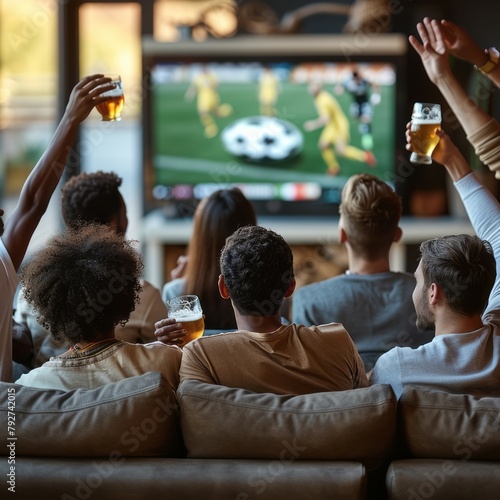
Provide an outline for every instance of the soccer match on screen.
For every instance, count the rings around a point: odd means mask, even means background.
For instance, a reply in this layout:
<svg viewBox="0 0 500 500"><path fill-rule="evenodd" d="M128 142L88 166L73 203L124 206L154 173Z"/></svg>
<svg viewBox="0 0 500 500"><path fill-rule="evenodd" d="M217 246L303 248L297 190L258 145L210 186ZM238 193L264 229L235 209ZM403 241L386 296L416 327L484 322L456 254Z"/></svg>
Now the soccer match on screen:
<svg viewBox="0 0 500 500"><path fill-rule="evenodd" d="M348 177L356 173L369 172L388 180L393 171L396 92L396 75L393 65L386 63L366 63L360 64L313 62L261 64L249 62L225 63L179 63L158 65L153 72L153 161L156 185L173 186L180 184L217 183L245 184L274 183L303 183L322 188L342 185Z"/></svg>

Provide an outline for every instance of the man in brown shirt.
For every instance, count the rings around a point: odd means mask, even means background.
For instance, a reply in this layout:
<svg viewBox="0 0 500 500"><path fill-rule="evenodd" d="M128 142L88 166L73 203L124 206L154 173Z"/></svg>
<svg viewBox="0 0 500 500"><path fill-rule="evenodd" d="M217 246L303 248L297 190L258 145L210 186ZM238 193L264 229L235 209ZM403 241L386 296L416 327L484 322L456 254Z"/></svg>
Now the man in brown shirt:
<svg viewBox="0 0 500 500"><path fill-rule="evenodd" d="M221 275L219 279L219 289L222 297L232 301L238 328L236 332L224 333L195 340L184 347L179 379L194 379L204 382L247 389L256 392L270 392L278 394L299 394L352 389L368 385L363 363L352 340L342 325L335 323L307 328L301 325L282 325L280 311L283 300L292 294L295 287L292 252L285 240L273 231L257 226L248 226L237 230L226 242L221 255ZM159 340L166 341L172 340L176 326L170 322L160 322L156 334Z"/></svg>

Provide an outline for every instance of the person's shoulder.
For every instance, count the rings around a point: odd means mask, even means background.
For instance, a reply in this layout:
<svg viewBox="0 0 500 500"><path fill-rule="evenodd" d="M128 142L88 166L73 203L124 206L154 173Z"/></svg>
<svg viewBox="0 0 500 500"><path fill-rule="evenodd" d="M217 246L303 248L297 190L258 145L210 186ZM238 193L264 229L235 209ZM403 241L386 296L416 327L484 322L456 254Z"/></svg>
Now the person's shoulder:
<svg viewBox="0 0 500 500"><path fill-rule="evenodd" d="M413 274L406 272L400 272L390 271L388 274L388 279L395 284L405 287L414 288L416 284L415 278Z"/></svg>
<svg viewBox="0 0 500 500"><path fill-rule="evenodd" d="M296 290L293 296L294 298L298 296L304 299L311 296L311 294L316 294L319 292L324 292L334 288L344 282L346 277L345 273L340 275L334 276L321 281L316 282L307 284L302 286Z"/></svg>
<svg viewBox="0 0 500 500"><path fill-rule="evenodd" d="M241 331L235 330L237 331L232 331L216 333L212 333L212 334L200 337L187 344L183 349L185 351L186 349L191 350L195 349L214 348L222 343L227 344L228 342L232 344L237 343L244 340L244 335L241 335Z"/></svg>
<svg viewBox="0 0 500 500"><path fill-rule="evenodd" d="M148 281L143 279L141 279L141 285L142 287L141 296L149 296L160 295L160 292L158 288L153 285Z"/></svg>
<svg viewBox="0 0 500 500"><path fill-rule="evenodd" d="M8 250L2 238L0 238L0 260L3 264L2 268L3 267L9 276L17 275L17 273Z"/></svg>
<svg viewBox="0 0 500 500"><path fill-rule="evenodd" d="M308 327L303 326L305 325L296 325L298 330L305 329L324 335L346 336L349 337L349 335L342 323L334 322L319 325L315 325Z"/></svg>
<svg viewBox="0 0 500 500"><path fill-rule="evenodd" d="M184 278L177 278L164 284L162 292L162 296L164 300L176 297L182 294L184 288L185 282Z"/></svg>
<svg viewBox="0 0 500 500"><path fill-rule="evenodd" d="M142 353L153 356L180 357L182 356L182 349L177 346L165 344L159 341L155 341L144 344L139 343L135 344L127 342L122 342L121 348L126 352Z"/></svg>

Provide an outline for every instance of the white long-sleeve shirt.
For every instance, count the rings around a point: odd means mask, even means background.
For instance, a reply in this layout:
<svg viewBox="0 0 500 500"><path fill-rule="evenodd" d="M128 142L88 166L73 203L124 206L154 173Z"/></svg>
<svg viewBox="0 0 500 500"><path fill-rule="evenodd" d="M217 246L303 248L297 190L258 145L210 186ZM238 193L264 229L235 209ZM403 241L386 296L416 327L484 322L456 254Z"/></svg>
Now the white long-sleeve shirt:
<svg viewBox="0 0 500 500"><path fill-rule="evenodd" d="M19 280L18 276L5 245L0 238L0 380L6 382L12 382L12 321L13 301Z"/></svg>
<svg viewBox="0 0 500 500"><path fill-rule="evenodd" d="M405 347L396 347L379 358L374 368L371 378L371 384L390 384L399 398L405 385L424 385L452 392L480 395L500 396L500 228L500 205L493 195L479 182L475 174L471 173L454 183L463 201L475 231L481 239L489 241L493 249L497 266L497 276L483 318L484 326L475 331L464 333L439 335L430 342L416 349Z"/></svg>

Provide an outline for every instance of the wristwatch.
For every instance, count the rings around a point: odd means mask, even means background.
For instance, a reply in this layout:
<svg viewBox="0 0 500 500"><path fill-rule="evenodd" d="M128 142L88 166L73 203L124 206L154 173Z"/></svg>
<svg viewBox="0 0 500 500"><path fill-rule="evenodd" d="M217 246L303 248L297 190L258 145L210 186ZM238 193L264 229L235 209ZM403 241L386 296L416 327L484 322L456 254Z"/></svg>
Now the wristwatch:
<svg viewBox="0 0 500 500"><path fill-rule="evenodd" d="M475 65L475 68L485 74L489 74L498 64L500 59L500 54L495 47L491 47L485 50L489 57L488 61L483 65L479 67Z"/></svg>

